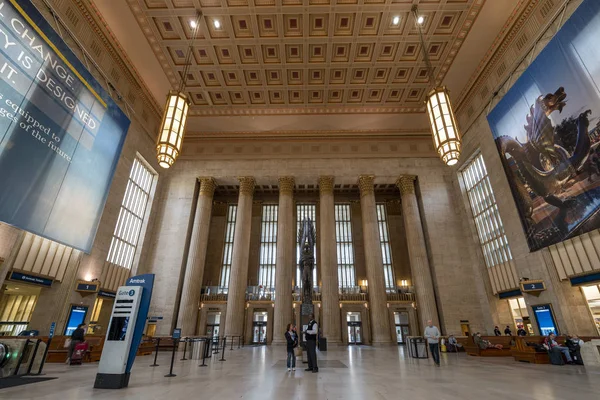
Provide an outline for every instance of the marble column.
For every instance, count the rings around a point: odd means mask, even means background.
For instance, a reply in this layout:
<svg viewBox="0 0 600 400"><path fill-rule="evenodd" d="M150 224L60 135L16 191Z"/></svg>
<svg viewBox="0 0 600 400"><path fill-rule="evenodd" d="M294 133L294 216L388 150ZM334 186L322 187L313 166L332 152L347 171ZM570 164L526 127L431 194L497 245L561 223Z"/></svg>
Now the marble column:
<svg viewBox="0 0 600 400"><path fill-rule="evenodd" d="M237 208L230 279L228 287L228 291L227 308L224 333L227 336L236 336L243 335L243 324L245 304L245 294L247 286L248 268L251 233L251 227L253 200L253 196L255 181L253 177L239 177L240 189Z"/></svg>
<svg viewBox="0 0 600 400"><path fill-rule="evenodd" d="M339 290L337 264L336 243L334 197L333 191L334 185L334 178L329 176L324 176L319 178L320 210L320 241L319 245L320 251L320 266L322 287L321 289L322 309L321 307L323 336L326 337L329 343L337 343L341 342L341 334L339 300Z"/></svg>
<svg viewBox="0 0 600 400"><path fill-rule="evenodd" d="M186 267L178 319L178 325L182 330L182 336L192 336L196 334L197 322L198 317L201 292L208 242L214 192L216 187L215 181L211 178L200 178L200 189L198 198Z"/></svg>
<svg viewBox="0 0 600 400"><path fill-rule="evenodd" d="M277 229L277 239L276 262L275 281L276 291L275 295L273 344L286 343L283 333L288 323L294 323L292 312L292 282L296 268L295 253L295 240L294 205L293 194L295 181L293 177L281 177L279 180L279 199Z"/></svg>
<svg viewBox="0 0 600 400"><path fill-rule="evenodd" d="M370 175L364 175L359 177L358 181L360 192L361 210L363 234L365 261L368 282L369 304L371 315L371 326L372 340L373 344L391 343L392 339L389 323L389 314L387 306L387 298L383 266L383 262L377 217L376 204L374 192L374 181L375 177Z"/></svg>
<svg viewBox="0 0 600 400"><path fill-rule="evenodd" d="M432 320L434 324L440 328L439 323L438 313L432 278L420 213L415 192L415 188L414 183L417 176L406 175L401 177L397 180L396 184L400 190L401 196L402 211L410 261L412 280L416 293L416 299L417 309L421 319L420 322L419 330L423 330L427 320Z"/></svg>

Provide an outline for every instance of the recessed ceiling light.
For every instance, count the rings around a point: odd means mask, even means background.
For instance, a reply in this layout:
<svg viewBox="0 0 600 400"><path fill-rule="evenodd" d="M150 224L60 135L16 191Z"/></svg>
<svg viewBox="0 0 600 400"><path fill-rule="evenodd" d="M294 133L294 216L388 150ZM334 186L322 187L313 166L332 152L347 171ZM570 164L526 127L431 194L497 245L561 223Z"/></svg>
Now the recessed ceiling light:
<svg viewBox="0 0 600 400"><path fill-rule="evenodd" d="M16 287L13 289L18 290L21 288Z"/></svg>
<svg viewBox="0 0 600 400"><path fill-rule="evenodd" d="M191 20L190 22L190 26L193 30L194 29L197 27L197 24L195 20Z"/></svg>
<svg viewBox="0 0 600 400"><path fill-rule="evenodd" d="M214 22L213 23L215 28L218 29L221 27L220 21L218 20L214 20Z"/></svg>
<svg viewBox="0 0 600 400"><path fill-rule="evenodd" d="M399 16L395 16L393 19L392 23L394 24L392 25L398 25L400 21L400 17Z"/></svg>
<svg viewBox="0 0 600 400"><path fill-rule="evenodd" d="M417 23L420 25L422 25L424 21L424 17L423 16L419 16L417 20Z"/></svg>

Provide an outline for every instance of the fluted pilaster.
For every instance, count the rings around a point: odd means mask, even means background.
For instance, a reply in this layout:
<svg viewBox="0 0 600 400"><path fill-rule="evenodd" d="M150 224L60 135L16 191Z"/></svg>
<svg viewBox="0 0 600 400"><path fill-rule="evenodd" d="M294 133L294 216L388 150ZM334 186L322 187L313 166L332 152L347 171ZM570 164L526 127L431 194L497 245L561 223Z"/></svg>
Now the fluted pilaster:
<svg viewBox="0 0 600 400"><path fill-rule="evenodd" d="M240 188L236 218L232 260L230 279L228 289L227 311L225 324L224 335L230 335L237 336L243 334L243 325L245 298L248 272L248 264L250 244L253 197L255 182L254 177L239 177Z"/></svg>
<svg viewBox="0 0 600 400"><path fill-rule="evenodd" d="M417 307L421 319L419 329L423 329L424 325L427 320L432 320L435 325L439 327L439 321L431 270L428 257L420 213L416 196L414 184L417 176L406 175L398 178L396 183L401 192L402 211L410 261L412 280L416 291Z"/></svg>
<svg viewBox="0 0 600 400"><path fill-rule="evenodd" d="M319 178L320 212L320 264L322 287L322 324L323 333L330 343L339 343L341 340L341 326L339 306L339 294L336 247L334 196L333 192L334 184L334 178L330 176L324 176Z"/></svg>
<svg viewBox="0 0 600 400"><path fill-rule="evenodd" d="M209 234L210 222L212 211L213 199L216 183L213 178L200 178L200 188L194 220L194 222L186 266L184 283L182 292L181 303L178 319L178 326L181 327L183 336L191 336L196 334L197 323L202 283L206 257Z"/></svg>
<svg viewBox="0 0 600 400"><path fill-rule="evenodd" d="M359 177L358 183L360 190L360 194L365 260L368 283L372 338L373 343L391 343L391 333L389 323L383 266L383 262L376 210L376 204L374 192L374 181L375 177L371 175L364 175Z"/></svg>
<svg viewBox="0 0 600 400"><path fill-rule="evenodd" d="M296 267L295 256L295 238L294 205L293 194L295 182L293 177L281 177L279 180L279 199L277 229L277 246L276 259L275 282L276 288L274 314L273 337L273 343L281 343L286 342L283 334L288 323L293 323L294 319L292 313L292 282Z"/></svg>

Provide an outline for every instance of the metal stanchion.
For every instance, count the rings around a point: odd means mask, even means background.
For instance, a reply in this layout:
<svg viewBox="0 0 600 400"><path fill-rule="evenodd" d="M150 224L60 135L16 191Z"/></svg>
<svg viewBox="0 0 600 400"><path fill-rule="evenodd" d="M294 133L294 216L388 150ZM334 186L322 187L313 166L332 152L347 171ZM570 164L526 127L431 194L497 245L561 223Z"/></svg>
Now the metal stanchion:
<svg viewBox="0 0 600 400"><path fill-rule="evenodd" d="M33 363L35 359L39 346L39 345L42 341L41 339L37 339L35 347L33 351L33 353L30 360L26 374L27 375L29 375L33 366Z"/></svg>
<svg viewBox="0 0 600 400"><path fill-rule="evenodd" d="M149 366L154 367L159 366L157 363L157 357L159 349L159 345L161 338L156 338L156 343L155 354L154 363L151 365Z"/></svg>
<svg viewBox="0 0 600 400"><path fill-rule="evenodd" d="M231 339L231 346L230 350L232 351L233 350L234 340L234 336L232 336Z"/></svg>
<svg viewBox="0 0 600 400"><path fill-rule="evenodd" d="M191 361L193 354L193 343L197 342L197 339L193 338L191 338L190 341L190 351L189 358Z"/></svg>
<svg viewBox="0 0 600 400"><path fill-rule="evenodd" d="M27 348L28 345L30 341L30 339L27 339L25 343L24 349L20 356L16 366L13 374L14 376L18 375L18 372L20 368L20 366L24 358Z"/></svg>
<svg viewBox="0 0 600 400"><path fill-rule="evenodd" d="M204 348L202 352L202 364L198 366L201 367L207 367L207 365L205 363L206 354L210 351L210 347L208 344L207 340L205 338L204 342L205 342Z"/></svg>
<svg viewBox="0 0 600 400"><path fill-rule="evenodd" d="M225 338L224 336L223 341L222 358L218 361L226 361L224 357L225 357L226 341L226 336Z"/></svg>
<svg viewBox="0 0 600 400"><path fill-rule="evenodd" d="M173 368L176 350L178 342L178 339L173 339L173 348L169 374L165 375L165 377L175 377L176 375L177 374L173 374Z"/></svg>
<svg viewBox="0 0 600 400"><path fill-rule="evenodd" d="M184 345L183 356L180 360L187 360L186 356L187 346L187 345L189 338L184 338L183 341L184 341ZM190 357L191 359L191 356Z"/></svg>
<svg viewBox="0 0 600 400"><path fill-rule="evenodd" d="M38 371L36 375L41 375L46 359L50 346L50 345L52 341L52 337L51 336L48 340L41 363Z"/></svg>

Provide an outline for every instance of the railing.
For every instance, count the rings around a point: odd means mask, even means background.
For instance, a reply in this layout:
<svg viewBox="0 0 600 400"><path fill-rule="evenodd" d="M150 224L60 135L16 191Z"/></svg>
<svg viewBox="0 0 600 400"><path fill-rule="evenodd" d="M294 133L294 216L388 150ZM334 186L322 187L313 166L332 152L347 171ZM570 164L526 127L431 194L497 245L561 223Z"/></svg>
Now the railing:
<svg viewBox="0 0 600 400"><path fill-rule="evenodd" d="M216 286L209 286L202 288L201 302L216 301L227 301L228 288L224 287Z"/></svg>
<svg viewBox="0 0 600 400"><path fill-rule="evenodd" d="M414 293L387 293L387 300L390 301L402 301L411 302L415 301L415 298Z"/></svg>
<svg viewBox="0 0 600 400"><path fill-rule="evenodd" d="M246 301L274 301L275 297L275 288L267 288L259 286L248 286L246 292Z"/></svg>
<svg viewBox="0 0 600 400"><path fill-rule="evenodd" d="M368 293L340 293L339 296L339 300L342 301L357 301L366 302L369 300Z"/></svg>

